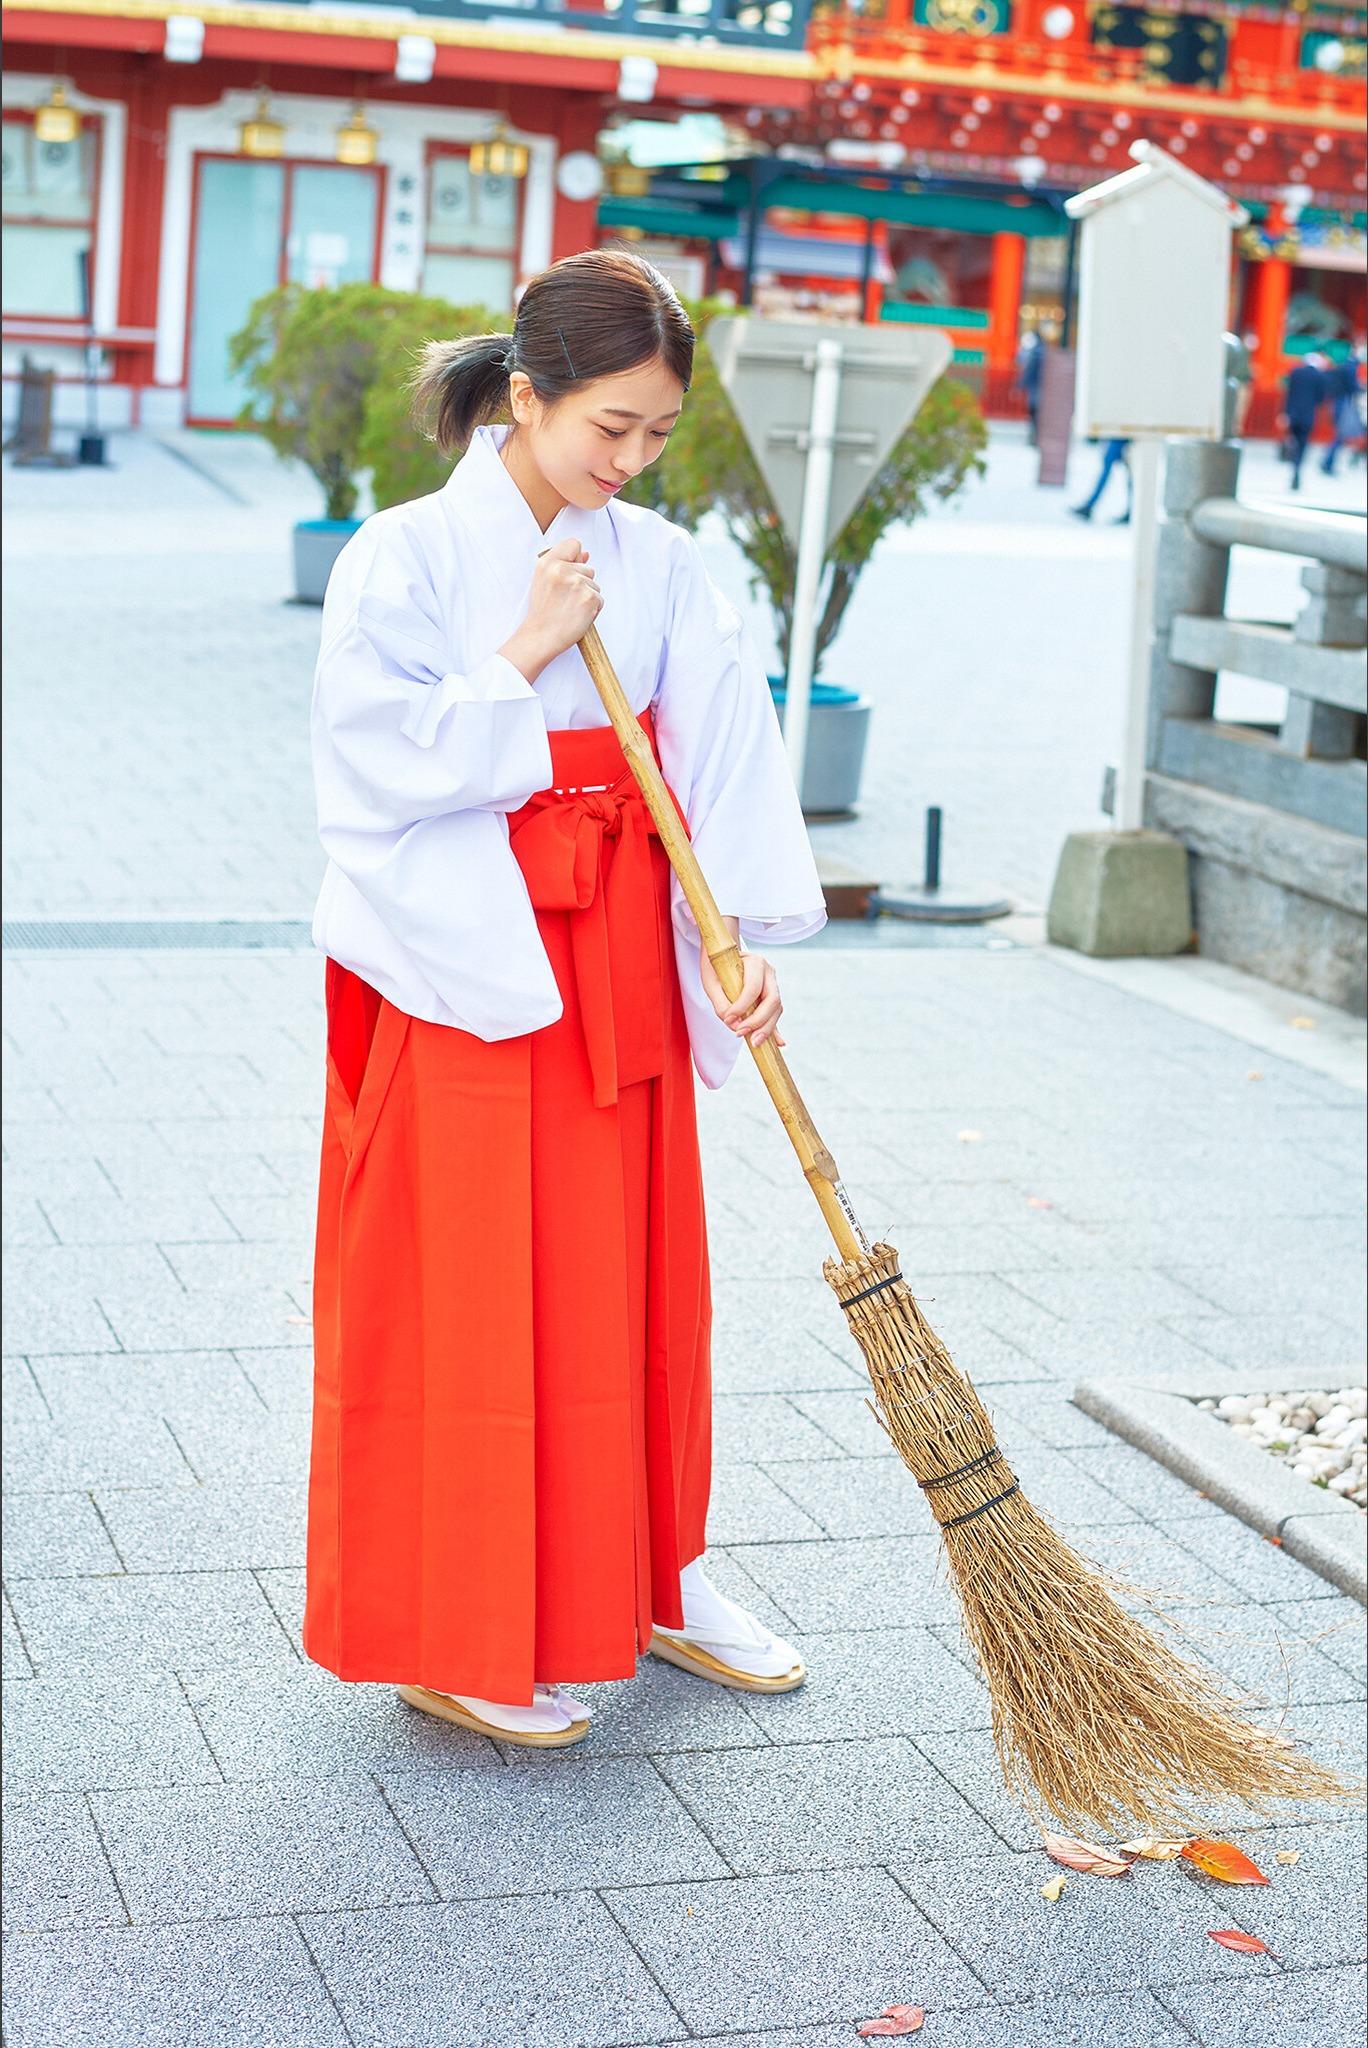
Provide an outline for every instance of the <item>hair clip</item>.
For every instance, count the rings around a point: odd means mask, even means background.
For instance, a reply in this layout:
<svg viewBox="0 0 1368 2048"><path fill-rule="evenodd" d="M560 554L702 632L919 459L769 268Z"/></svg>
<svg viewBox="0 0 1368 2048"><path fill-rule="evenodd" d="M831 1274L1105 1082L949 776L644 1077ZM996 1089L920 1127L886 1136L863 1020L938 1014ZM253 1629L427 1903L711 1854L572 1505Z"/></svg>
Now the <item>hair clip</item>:
<svg viewBox="0 0 1368 2048"><path fill-rule="evenodd" d="M558 326L556 331L562 347L572 379L577 379L577 374L562 330Z"/></svg>

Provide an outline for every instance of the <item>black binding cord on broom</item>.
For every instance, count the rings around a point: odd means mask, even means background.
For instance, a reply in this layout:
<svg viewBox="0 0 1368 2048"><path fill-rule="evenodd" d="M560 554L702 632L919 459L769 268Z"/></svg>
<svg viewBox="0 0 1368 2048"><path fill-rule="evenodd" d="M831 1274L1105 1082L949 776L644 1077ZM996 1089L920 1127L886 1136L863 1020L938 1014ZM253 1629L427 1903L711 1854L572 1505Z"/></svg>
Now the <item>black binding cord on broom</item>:
<svg viewBox="0 0 1368 2048"><path fill-rule="evenodd" d="M1153 1599L1079 1555L1033 1506L998 1448L991 1419L979 1395L927 1321L890 1245L869 1242L780 1050L772 1039L749 1048L840 1255L823 1265L872 1380L873 1412L932 1506L964 1627L990 1695L994 1744L1007 1788L1031 1808L1072 1826L1109 1828L1123 1821L1150 1831L1204 1832L1203 1802L1239 1800L1258 1813L1285 1799L1361 1800L1363 1789L1297 1749L1289 1738L1248 1718L1248 1702L1232 1698L1216 1671L1185 1660L1123 1605L1127 1598ZM739 950L717 907L648 741L594 628L580 642L584 660L648 806L722 988L735 1001L745 980ZM984 1501L974 1495L1007 1476L1011 1485Z"/></svg>

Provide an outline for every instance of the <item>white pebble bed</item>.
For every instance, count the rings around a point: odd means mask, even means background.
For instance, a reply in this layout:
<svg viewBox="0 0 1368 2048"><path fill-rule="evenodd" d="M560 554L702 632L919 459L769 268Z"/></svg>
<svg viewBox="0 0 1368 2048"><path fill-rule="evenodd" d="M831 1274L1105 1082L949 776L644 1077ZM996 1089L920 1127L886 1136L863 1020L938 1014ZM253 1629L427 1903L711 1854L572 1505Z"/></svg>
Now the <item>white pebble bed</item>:
<svg viewBox="0 0 1368 2048"><path fill-rule="evenodd" d="M1228 1422L1234 1433L1273 1454L1310 1481L1368 1510L1368 1388L1359 1386L1330 1391L1297 1391L1280 1394L1236 1395L1200 1400L1196 1405Z"/></svg>

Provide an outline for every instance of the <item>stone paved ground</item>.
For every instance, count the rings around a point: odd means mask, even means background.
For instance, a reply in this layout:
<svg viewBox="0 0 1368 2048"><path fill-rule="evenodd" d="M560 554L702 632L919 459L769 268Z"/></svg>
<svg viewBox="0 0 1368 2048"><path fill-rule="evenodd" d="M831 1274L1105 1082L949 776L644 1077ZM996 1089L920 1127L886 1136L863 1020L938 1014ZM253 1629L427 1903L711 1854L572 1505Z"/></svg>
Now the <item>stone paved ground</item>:
<svg viewBox="0 0 1368 2048"><path fill-rule="evenodd" d="M8 960L5 1358L7 2038L10 2048L566 2048L725 2039L734 2048L833 2048L891 2000L924 2003L936 2048L1301 2047L1363 2040L1363 1829L1352 1817L1298 1810L1270 1827L1211 1813L1276 1874L1269 1891L1219 1891L1184 1868L1153 1865L1122 1885L1077 1877L1054 1907L1037 1896L1049 1868L994 1777L985 1701L938 1574L926 1511L863 1405L861 1373L821 1279L817 1219L753 1075L701 1099L717 1281L715 1576L801 1646L813 1675L798 1695L746 1700L649 1663L635 1682L593 1688L594 1734L565 1755L532 1758L419 1720L382 1687L343 1686L300 1657L310 1211L319 1107L320 974L308 953L107 951ZM1091 1553L1169 1590L1200 1651L1328 1757L1363 1768L1362 1610L1083 1416L1067 1398L1080 1377L1112 1367L1287 1362L1291 1377L1337 1384L1361 1360L1362 1103L1340 1080L1239 1036L1075 970L1044 948L982 941L947 948L810 945L783 958L791 1057L868 1223L899 1242L937 1324L987 1395L1030 1495ZM122 443L115 477L19 478L11 530L9 915L306 914L314 874L301 724L317 616L281 607L281 529L305 499L231 443L212 462L239 503L147 443ZM1098 761L1097 733L1060 716L1057 777L1021 772L1007 684L973 776L950 783L996 872L1036 898ZM1039 615L1076 703L1080 649L1111 645L1096 610L1121 587L1108 533L1079 535L1021 490L1020 452L1005 448L984 517L1071 595ZM948 597L928 597L925 639L947 669L960 660ZM1231 1955L1207 1938L1213 1926L1260 1933L1274 1958ZM945 550L962 601L984 566ZM926 725L949 775L955 718ZM872 584L865 633L898 591Z"/></svg>

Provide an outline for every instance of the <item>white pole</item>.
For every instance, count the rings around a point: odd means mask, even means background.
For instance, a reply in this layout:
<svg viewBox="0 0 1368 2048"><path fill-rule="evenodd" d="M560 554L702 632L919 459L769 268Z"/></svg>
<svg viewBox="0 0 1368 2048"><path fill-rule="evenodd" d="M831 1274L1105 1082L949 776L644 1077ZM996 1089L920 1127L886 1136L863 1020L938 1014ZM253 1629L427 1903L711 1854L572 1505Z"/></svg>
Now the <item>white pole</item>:
<svg viewBox="0 0 1368 2048"><path fill-rule="evenodd" d="M798 541L796 573L786 681L785 746L795 784L801 796L806 754L816 631L816 600L824 556L840 389L841 345L837 338L825 337L817 343Z"/></svg>
<svg viewBox="0 0 1368 2048"><path fill-rule="evenodd" d="M1153 627L1161 443L1155 436L1143 435L1132 438L1128 455L1132 478L1134 540L1130 640L1123 734L1114 805L1114 826L1117 831L1135 831L1142 826Z"/></svg>

